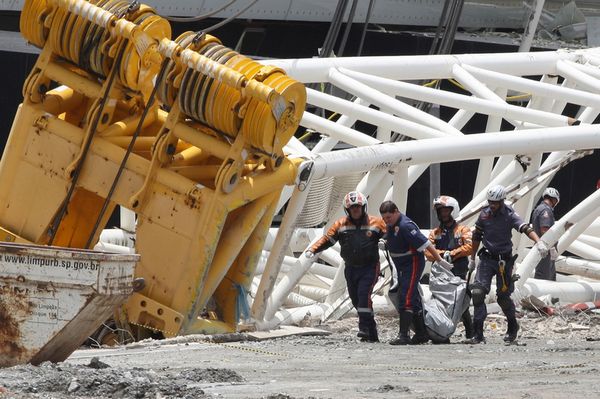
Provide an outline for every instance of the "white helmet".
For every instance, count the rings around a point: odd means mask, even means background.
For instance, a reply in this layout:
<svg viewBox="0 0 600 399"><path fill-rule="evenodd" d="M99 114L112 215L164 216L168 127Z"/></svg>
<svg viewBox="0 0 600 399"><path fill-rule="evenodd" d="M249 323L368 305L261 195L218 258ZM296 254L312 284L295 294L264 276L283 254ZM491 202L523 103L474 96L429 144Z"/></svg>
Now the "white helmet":
<svg viewBox="0 0 600 399"><path fill-rule="evenodd" d="M352 191L345 195L343 201L343 205L345 212L349 215L348 209L354 205L358 205L362 206L363 210L363 214L367 214L367 203L368 205L367 197L359 191Z"/></svg>
<svg viewBox="0 0 600 399"><path fill-rule="evenodd" d="M457 219L459 217L460 207L458 202L455 198L448 196L443 195L434 199L433 204L433 208L435 209L447 207L452 208L451 215L453 219Z"/></svg>
<svg viewBox="0 0 600 399"><path fill-rule="evenodd" d="M549 197L552 198L556 199L557 203L557 205L560 200L560 195L558 190L554 188L550 187L547 187L544 191L542 197L543 198Z"/></svg>
<svg viewBox="0 0 600 399"><path fill-rule="evenodd" d="M500 185L496 185L488 189L487 194L487 200L490 201L501 201L505 199L506 197L506 190L504 186Z"/></svg>

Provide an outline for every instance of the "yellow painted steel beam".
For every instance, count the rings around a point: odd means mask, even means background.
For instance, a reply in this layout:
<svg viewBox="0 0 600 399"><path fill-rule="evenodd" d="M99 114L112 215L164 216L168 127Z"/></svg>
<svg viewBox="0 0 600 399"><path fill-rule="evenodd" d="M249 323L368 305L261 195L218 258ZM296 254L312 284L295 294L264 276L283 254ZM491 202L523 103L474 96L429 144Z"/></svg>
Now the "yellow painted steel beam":
<svg viewBox="0 0 600 399"><path fill-rule="evenodd" d="M221 319L230 326L236 326L240 318L239 309L246 303L239 303L246 300L240 296L241 292L240 287L245 292L249 292L257 265L261 255L265 240L268 234L276 209L280 194L278 192L269 195L271 202L268 209L264 213L260 222L255 228L236 258L235 263L228 271L226 276L221 281L214 294L215 301L222 305Z"/></svg>
<svg viewBox="0 0 600 399"><path fill-rule="evenodd" d="M297 127L305 105L305 87L287 76L279 68L264 66L221 45L217 38L186 32L175 41L170 41L171 26L148 6L130 7L126 1L88 2L82 0L27 0L21 15L21 30L28 41L44 48L24 86L24 103L18 110L0 166L0 235L43 243L65 199L70 201L53 240L55 244L76 247L86 246L98 220L103 227L115 204L129 207L132 198L140 198L135 210L138 215L136 249L142 256L135 275L144 278L147 285L129 301L123 310L132 324L158 330L167 336L200 331L213 332L236 331L240 293L248 289L282 188L295 182L299 160L285 159L282 149ZM122 172L119 168L156 83L158 101L150 107ZM107 212L101 213L114 180L120 172L120 179L107 204ZM166 58L166 73L155 83L160 62ZM65 86L47 91L52 81ZM98 127L91 125L95 115L100 115ZM209 309L210 299L216 300L216 309ZM71 172L82 166L75 180ZM72 188L73 196L64 196ZM206 312L210 318L198 318ZM106 103L100 98L107 92Z"/></svg>

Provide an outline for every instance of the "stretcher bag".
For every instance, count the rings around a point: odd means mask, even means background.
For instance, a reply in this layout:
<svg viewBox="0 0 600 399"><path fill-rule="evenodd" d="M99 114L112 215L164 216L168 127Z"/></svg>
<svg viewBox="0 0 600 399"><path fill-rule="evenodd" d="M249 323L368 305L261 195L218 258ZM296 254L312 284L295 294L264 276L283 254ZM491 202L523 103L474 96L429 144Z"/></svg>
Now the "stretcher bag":
<svg viewBox="0 0 600 399"><path fill-rule="evenodd" d="M470 299L467 288L467 282L456 276L450 271L434 262L431 268L431 272L429 282L429 288L431 292L431 297L423 301L424 319L427 331L430 337L433 342L441 342L445 341L453 334L462 315L469 305Z"/></svg>

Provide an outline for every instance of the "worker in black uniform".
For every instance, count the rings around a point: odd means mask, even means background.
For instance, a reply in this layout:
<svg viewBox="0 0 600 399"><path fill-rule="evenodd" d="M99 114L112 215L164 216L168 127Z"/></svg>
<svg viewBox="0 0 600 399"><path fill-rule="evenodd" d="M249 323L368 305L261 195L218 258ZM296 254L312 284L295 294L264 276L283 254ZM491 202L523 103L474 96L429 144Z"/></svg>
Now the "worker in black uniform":
<svg viewBox="0 0 600 399"><path fill-rule="evenodd" d="M544 190L540 204L534 209L532 216L532 224L535 232L540 238L555 223L554 210L555 206L560 202L560 194L555 188L549 187ZM553 246L547 255L541 259L535 269L535 273L534 278L547 280L556 281L556 275L555 260L558 255L556 250Z"/></svg>
<svg viewBox="0 0 600 399"><path fill-rule="evenodd" d="M390 342L391 345L423 344L430 340L425 327L422 303L418 285L424 269L425 262L424 251L428 251L432 258L445 268L452 269L452 265L448 262L443 260L430 241L421 232L418 226L407 216L401 213L395 203L391 201L385 201L380 206L380 213L386 224L386 246L391 256L398 280L397 287L393 294L397 296L397 309L399 313L399 332L398 337ZM414 325L415 333L412 339L408 336L411 323Z"/></svg>
<svg viewBox="0 0 600 399"><path fill-rule="evenodd" d="M492 277L496 277L496 288L497 301L507 319L507 331L503 339L508 343L512 342L516 339L519 328L515 313L515 306L510 296L514 289L514 282L517 276L513 276L513 267L516 256L512 255L512 229L525 234L536 243L536 247L542 257L548 253L548 247L544 241L540 240L529 224L525 223L512 207L505 203L506 189L499 184L490 188L487 192L488 205L482 209L476 222L473 237L473 253L470 258L469 267L472 271L476 266L475 255L481 243L485 246L479 251L479 262L474 283L471 287L471 292L474 308L474 335L470 343L485 343L483 331L487 310L485 303L485 297L489 293Z"/></svg>
<svg viewBox="0 0 600 399"><path fill-rule="evenodd" d="M315 254L329 248L339 241L341 249L341 256L345 263L345 276L349 295L353 305L357 310L359 321L359 330L358 335L362 341L371 342L378 342L378 334L373 309L371 295L380 273L378 241L382 238L385 232L385 225L382 219L367 214L367 197L356 190L347 194L343 201L343 207L347 215L336 221L323 237L322 237L304 253L308 258L312 258Z"/></svg>

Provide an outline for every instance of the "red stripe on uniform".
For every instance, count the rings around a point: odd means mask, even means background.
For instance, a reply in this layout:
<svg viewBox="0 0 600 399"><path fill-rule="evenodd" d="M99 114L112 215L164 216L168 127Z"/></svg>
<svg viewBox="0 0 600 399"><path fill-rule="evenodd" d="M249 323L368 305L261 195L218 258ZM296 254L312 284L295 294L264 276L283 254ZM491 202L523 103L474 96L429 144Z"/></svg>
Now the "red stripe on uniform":
<svg viewBox="0 0 600 399"><path fill-rule="evenodd" d="M409 286L405 300L405 308L412 308L411 300L413 289L414 291L416 278L416 273L418 269L418 259L416 255L416 250L411 247L409 251L413 253L412 258L412 270L410 282Z"/></svg>

